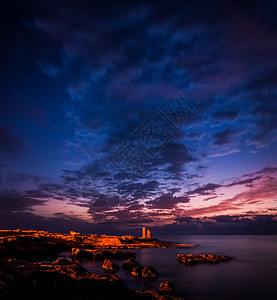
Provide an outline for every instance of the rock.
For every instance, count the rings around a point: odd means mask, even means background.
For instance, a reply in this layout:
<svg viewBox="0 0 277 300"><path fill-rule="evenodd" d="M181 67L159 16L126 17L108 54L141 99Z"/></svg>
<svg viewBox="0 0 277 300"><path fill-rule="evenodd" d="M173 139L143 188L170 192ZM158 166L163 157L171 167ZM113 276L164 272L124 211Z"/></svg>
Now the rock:
<svg viewBox="0 0 277 300"><path fill-rule="evenodd" d="M124 262L123 267L124 269L131 270L131 274L134 276L138 277L142 277L150 279L156 279L159 273L152 267L150 266L141 266L138 262L131 258Z"/></svg>
<svg viewBox="0 0 277 300"><path fill-rule="evenodd" d="M134 267L131 273L133 276L140 277L142 276L142 267L141 266L138 266Z"/></svg>
<svg viewBox="0 0 277 300"><path fill-rule="evenodd" d="M96 250L92 250L94 255L94 259L98 260L102 260L103 258L103 260L108 257L105 257L105 255L106 251L105 250L97 249Z"/></svg>
<svg viewBox="0 0 277 300"><path fill-rule="evenodd" d="M164 294L175 296L177 292L176 293L176 289L174 285L168 281L165 281L161 283L159 288L158 291L159 293Z"/></svg>
<svg viewBox="0 0 277 300"><path fill-rule="evenodd" d="M145 266L142 270L142 277L150 279L156 279L158 277L159 273L151 266Z"/></svg>
<svg viewBox="0 0 277 300"><path fill-rule="evenodd" d="M179 246L169 242L160 241L156 239L144 239L132 236L114 236L90 234L85 234L85 235L76 233L72 234L62 233L51 233L46 231L28 230L22 230L0 230L0 255L9 258L27 259L30 261L57 256L59 252L71 250L73 248L77 248L90 250L97 249L123 249L156 248L175 248ZM125 251L125 252L108 251L109 257L103 257L114 259L135 257L134 253ZM91 257L92 251L89 256Z"/></svg>
<svg viewBox="0 0 277 300"><path fill-rule="evenodd" d="M139 290L131 289L128 299L148 299L155 300L185 300L182 298L180 298L166 294L162 294L159 292L158 292L151 290Z"/></svg>
<svg viewBox="0 0 277 300"><path fill-rule="evenodd" d="M35 236L22 236L18 236L8 237L0 237L0 255L4 257L11 258L15 258L22 259L30 261L35 261L39 259L46 258L55 257L59 254L57 253L68 250L68 247L59 241L54 241L48 240L44 238L40 238Z"/></svg>
<svg viewBox="0 0 277 300"><path fill-rule="evenodd" d="M52 265L71 265L74 263L65 258L61 258L59 259L55 260L57 261L52 262Z"/></svg>
<svg viewBox="0 0 277 300"><path fill-rule="evenodd" d="M103 260L107 258L112 259L122 259L126 258L133 257L137 254L136 253L128 251L121 251L115 250L114 251L99 249L88 249L72 248L72 252L71 257L75 259L90 259Z"/></svg>
<svg viewBox="0 0 277 300"><path fill-rule="evenodd" d="M120 268L116 263L109 259L105 259L104 264L103 262L102 268L107 270L116 271L120 269Z"/></svg>
<svg viewBox="0 0 277 300"><path fill-rule="evenodd" d="M76 299L80 300L95 299L131 299L174 300L182 300L172 296L151 290L139 290L125 287L122 281L115 275L104 275L88 272L81 267L85 271L81 272L79 270L80 266L75 263L69 264L64 264L64 259L56 264L50 263L33 263L15 259L7 259L0 256L0 268L1 272L0 289L0 300L23 299L57 300L66 299Z"/></svg>
<svg viewBox="0 0 277 300"><path fill-rule="evenodd" d="M177 260L186 264L206 263L217 263L222 262L229 261L233 258L228 256L210 255L198 255L188 254L186 255L180 254L177 255Z"/></svg>
<svg viewBox="0 0 277 300"><path fill-rule="evenodd" d="M110 276L87 272L76 272L76 268L77 264L66 265L37 263L29 263L17 260L5 260L0 258L1 276L1 283L0 296L1 300L20 299L34 299L49 300L71 299L88 300L93 294L93 299L113 299L114 295L118 296L118 299L126 299L126 295L130 292L123 284L123 283L116 275Z"/></svg>
<svg viewBox="0 0 277 300"><path fill-rule="evenodd" d="M76 259L94 259L95 255L94 250L90 249L86 249L72 248L72 251L71 258Z"/></svg>
<svg viewBox="0 0 277 300"><path fill-rule="evenodd" d="M115 250L117 251L105 251L105 256L106 256L105 258L117 259L121 259L132 258L136 256L136 253L135 252L127 251L121 251Z"/></svg>
<svg viewBox="0 0 277 300"><path fill-rule="evenodd" d="M123 264L123 268L128 270L132 270L136 267L139 267L140 265L135 259L131 258L127 259Z"/></svg>

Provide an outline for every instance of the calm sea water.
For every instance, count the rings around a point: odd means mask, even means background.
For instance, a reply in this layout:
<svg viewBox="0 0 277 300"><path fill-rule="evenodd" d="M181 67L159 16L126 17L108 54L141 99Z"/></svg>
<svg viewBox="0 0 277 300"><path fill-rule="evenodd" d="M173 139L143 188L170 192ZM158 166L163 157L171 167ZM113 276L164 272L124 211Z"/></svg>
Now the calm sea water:
<svg viewBox="0 0 277 300"><path fill-rule="evenodd" d="M150 265L159 271L160 275L158 279L153 281L135 278L126 271L121 268L117 275L124 280L126 286L143 289L157 289L161 281L168 280L172 282L176 287L180 296L184 297L188 300L230 299L273 300L277 299L277 236L246 236L240 235L220 236L216 235L206 236L175 236L171 237L165 236L158 238L179 243L186 243L197 244L197 247L186 249L143 249L133 250L137 253L136 260L143 265ZM186 254L190 253L197 254L215 254L232 256L233 260L214 265L206 264L193 265L191 266L176 262L178 253ZM101 267L101 262L97 262L84 260L78 262L89 271L105 274L105 271ZM123 265L123 260L117 260L118 265Z"/></svg>

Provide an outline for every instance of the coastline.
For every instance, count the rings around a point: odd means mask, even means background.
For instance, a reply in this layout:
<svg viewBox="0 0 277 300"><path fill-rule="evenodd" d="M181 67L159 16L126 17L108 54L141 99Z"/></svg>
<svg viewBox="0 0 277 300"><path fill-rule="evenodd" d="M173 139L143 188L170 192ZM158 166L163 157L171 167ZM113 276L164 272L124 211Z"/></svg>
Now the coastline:
<svg viewBox="0 0 277 300"><path fill-rule="evenodd" d="M115 273L120 268L112 259L127 259L125 263L137 254L130 251L120 251L124 249L179 248L192 245L167 242L152 238L143 238L131 236L114 236L90 234L83 235L75 232L68 233L50 233L46 231L26 230L0 230L0 275L1 279L0 290L1 299L16 299L22 296L22 285L26 291L26 298L37 295L41 298L44 293L54 299L63 299L60 289L66 285L65 295L70 296L74 295L80 299L87 299L87 293L79 297L79 290L94 291L95 299L115 299L114 294L121 299L164 299L183 299L177 297L175 287L168 281L162 282L157 290L127 288L124 283ZM102 268L106 268L109 274L100 274L88 271L80 265L78 259L84 259L96 260L104 262ZM137 266L137 272L132 271L133 276L144 277L146 281L156 279L159 273L150 266L142 266L136 262ZM57 260L58 254L64 251L70 251L72 260L61 258ZM51 261L46 264L45 259Z"/></svg>

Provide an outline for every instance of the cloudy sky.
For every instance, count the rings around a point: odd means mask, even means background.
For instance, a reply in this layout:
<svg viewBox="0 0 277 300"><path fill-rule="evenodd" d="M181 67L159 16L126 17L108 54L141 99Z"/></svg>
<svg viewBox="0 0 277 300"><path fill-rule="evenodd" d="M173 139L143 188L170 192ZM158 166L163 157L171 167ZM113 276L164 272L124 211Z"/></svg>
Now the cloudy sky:
<svg viewBox="0 0 277 300"><path fill-rule="evenodd" d="M138 233L143 224L156 233L277 233L277 45L277 1L243 1L239 4L234 1L117 1L57 0L41 1L29 0L3 0L1 4L1 37L0 58L1 62L0 111L0 228L34 228L58 231L77 230L83 232Z"/></svg>

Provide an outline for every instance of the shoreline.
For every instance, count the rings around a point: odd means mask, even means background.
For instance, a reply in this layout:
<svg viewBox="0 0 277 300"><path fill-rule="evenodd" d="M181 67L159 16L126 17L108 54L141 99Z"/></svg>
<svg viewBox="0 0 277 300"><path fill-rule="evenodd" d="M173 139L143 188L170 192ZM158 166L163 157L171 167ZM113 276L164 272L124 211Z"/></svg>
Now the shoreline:
<svg viewBox="0 0 277 300"><path fill-rule="evenodd" d="M49 295L45 299L64 299L65 294L73 300L72 295L78 299L87 299L89 291L94 293L94 299L113 299L114 294L121 299L164 299L183 299L177 297L175 287L168 281L162 282L157 290L142 290L126 287L123 281L115 274L118 269L123 267L116 264L113 260L126 259L133 264L136 253L129 251L120 251L124 249L163 248L181 248L190 244L177 244L152 238L145 238L130 236L115 236L91 234L82 235L74 232L64 234L45 231L27 230L0 230L0 299L36 298L44 299L41 295ZM90 260L97 260L103 262L102 268L110 269L111 275L105 275L87 271L78 262L78 258L84 258ZM155 280L159 274L153 267L138 264L135 271L130 272L130 276L142 277L146 280ZM72 262L65 258L57 259L59 254L65 251L71 251ZM22 286L27 294L22 295ZM47 263L42 261L46 259L50 261ZM78 297L81 291L82 296Z"/></svg>
<svg viewBox="0 0 277 300"><path fill-rule="evenodd" d="M165 241L154 238L145 238L128 235L122 236L114 236L102 234L103 235L95 234L81 234L73 231L69 233L51 233L47 231L27 230L22 230L19 229L15 230L0 230L0 246L11 244L11 243L16 244L23 240L28 243L32 243L33 245L38 247L39 245L50 243L55 244L58 246L63 246L65 248L76 248L97 249L95 248L104 249L129 249L152 248L167 248L190 247L196 246L193 244L183 244ZM9 243L5 243L8 241L9 239ZM1 255L1 248L0 253Z"/></svg>

